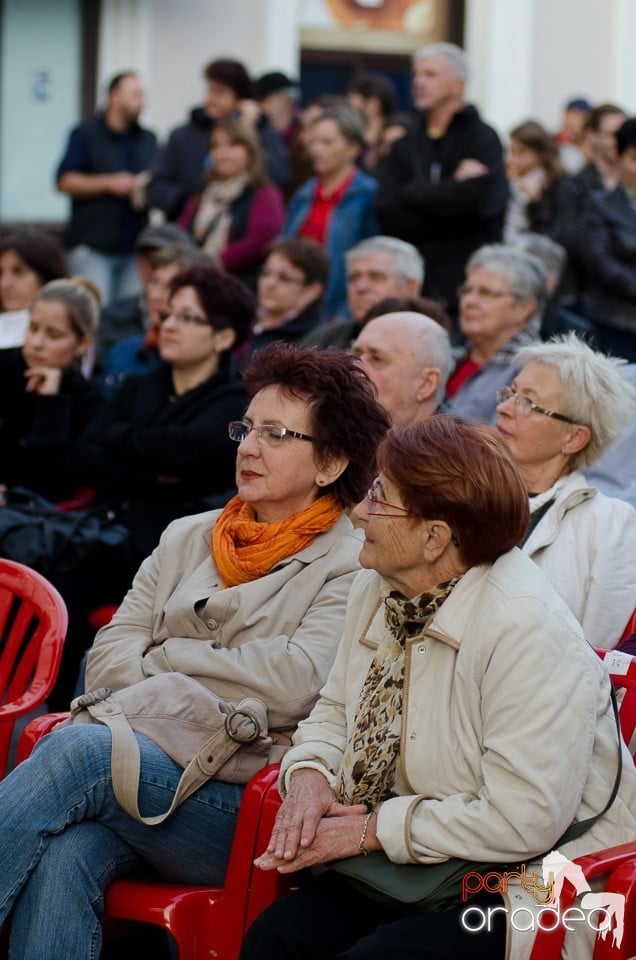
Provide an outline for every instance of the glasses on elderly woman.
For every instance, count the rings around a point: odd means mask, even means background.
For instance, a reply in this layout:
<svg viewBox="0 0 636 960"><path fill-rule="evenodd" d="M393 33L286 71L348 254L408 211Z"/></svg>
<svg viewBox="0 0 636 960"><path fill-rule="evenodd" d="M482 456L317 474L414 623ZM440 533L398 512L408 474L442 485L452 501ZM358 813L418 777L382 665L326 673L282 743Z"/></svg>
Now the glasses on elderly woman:
<svg viewBox="0 0 636 960"><path fill-rule="evenodd" d="M408 512L407 508L379 499L376 495L379 485L379 480L377 477L372 486L367 493L367 515L371 516L387 518L398 518L415 517L418 515ZM454 545L459 548L459 542L454 532L451 529L451 538ZM393 513L388 513L383 509L377 510L378 507L390 509L401 512Z"/></svg>
<svg viewBox="0 0 636 960"><path fill-rule="evenodd" d="M521 415L526 417L533 412L571 424L577 424L577 421L567 416L543 407L533 401L529 396L519 393L510 386L504 386L496 389L496 395L499 403L503 403L512 398L515 406Z"/></svg>
<svg viewBox="0 0 636 960"><path fill-rule="evenodd" d="M288 438L294 438L313 442L315 438L306 434L273 424L264 424L258 427L243 421L233 421L228 424L228 432L231 439L238 443L243 442L249 435L253 431L258 441L266 446L273 447L281 446L284 440Z"/></svg>

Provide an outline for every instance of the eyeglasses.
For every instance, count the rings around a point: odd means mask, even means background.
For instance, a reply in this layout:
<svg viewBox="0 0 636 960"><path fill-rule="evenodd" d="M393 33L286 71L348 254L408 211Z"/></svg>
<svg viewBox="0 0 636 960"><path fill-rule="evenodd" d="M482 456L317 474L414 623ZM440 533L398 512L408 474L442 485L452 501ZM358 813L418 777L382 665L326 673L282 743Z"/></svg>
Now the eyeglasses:
<svg viewBox="0 0 636 960"><path fill-rule="evenodd" d="M377 479L367 493L367 512L368 516L376 516L390 518L390 517L399 518L416 516L415 514L408 512L407 508L379 499L376 495L376 490L378 482ZM378 506L387 507L401 512L392 514L371 509Z"/></svg>
<svg viewBox="0 0 636 960"><path fill-rule="evenodd" d="M189 324L193 324L201 326L213 326L206 317L190 313L183 312L178 314L168 310L159 312L159 323L162 324L170 318L174 319L180 324L186 325Z"/></svg>
<svg viewBox="0 0 636 960"><path fill-rule="evenodd" d="M379 499L376 495L376 491L380 482L377 477L372 486L367 493L367 515L370 516L386 518L400 518L415 517L419 515L408 512L407 508ZM393 510L402 511L399 513L387 513L383 511L372 510L374 506L378 506L387 507ZM455 534L451 529L451 539L453 544L458 548L460 544Z"/></svg>
<svg viewBox="0 0 636 960"><path fill-rule="evenodd" d="M511 399L523 417L529 416L530 412L534 412L571 424L577 424L577 421L567 416L548 409L536 404L528 395L520 394L509 386L504 386L496 389L496 395L499 403L503 403Z"/></svg>
<svg viewBox="0 0 636 960"><path fill-rule="evenodd" d="M285 427L272 424L265 424L258 427L242 421L233 421L228 424L228 432L231 439L236 442L241 443L253 432L259 442L271 447L280 446L286 438L294 438L313 442L315 438L300 432L291 430Z"/></svg>
<svg viewBox="0 0 636 960"><path fill-rule="evenodd" d="M474 294L480 299L487 300L494 300L502 297L513 296L509 291L496 290L486 287L474 287L467 285L463 285L457 288L457 296L461 298Z"/></svg>
<svg viewBox="0 0 636 960"><path fill-rule="evenodd" d="M270 278L285 284L292 284L305 285L307 280L303 277L298 277L286 273L273 271L267 268L262 268L260 275L261 278Z"/></svg>

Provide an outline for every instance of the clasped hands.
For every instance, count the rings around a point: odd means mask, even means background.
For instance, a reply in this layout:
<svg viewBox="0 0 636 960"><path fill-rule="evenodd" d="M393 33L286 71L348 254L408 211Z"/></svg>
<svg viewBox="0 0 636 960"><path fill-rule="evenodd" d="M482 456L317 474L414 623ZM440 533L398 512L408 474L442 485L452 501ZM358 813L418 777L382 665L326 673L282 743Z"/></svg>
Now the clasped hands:
<svg viewBox="0 0 636 960"><path fill-rule="evenodd" d="M310 866L358 854L367 808L365 804L346 806L336 801L334 794L325 777L316 770L300 769L291 776L289 791L278 813L267 849L254 862L262 870L277 870L283 874L292 873ZM376 817L372 816L368 825L364 846L366 852L382 849L376 834Z"/></svg>

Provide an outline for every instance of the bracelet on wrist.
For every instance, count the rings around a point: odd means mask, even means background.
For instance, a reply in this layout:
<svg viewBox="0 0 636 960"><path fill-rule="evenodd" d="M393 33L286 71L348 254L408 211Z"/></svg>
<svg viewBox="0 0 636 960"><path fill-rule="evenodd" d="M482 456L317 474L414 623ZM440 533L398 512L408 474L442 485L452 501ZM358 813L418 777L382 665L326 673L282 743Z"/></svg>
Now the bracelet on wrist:
<svg viewBox="0 0 636 960"><path fill-rule="evenodd" d="M365 849L365 843L369 824L370 820L373 815L373 811L368 813L365 817L364 821L361 835L358 842L358 850L361 855L368 856L369 851Z"/></svg>

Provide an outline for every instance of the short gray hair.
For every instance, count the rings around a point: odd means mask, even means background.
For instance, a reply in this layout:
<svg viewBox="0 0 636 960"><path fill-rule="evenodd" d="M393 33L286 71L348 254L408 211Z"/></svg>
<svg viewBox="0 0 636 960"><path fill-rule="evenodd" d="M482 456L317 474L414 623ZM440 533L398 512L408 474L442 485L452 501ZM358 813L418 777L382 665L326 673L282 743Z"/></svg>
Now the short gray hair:
<svg viewBox="0 0 636 960"><path fill-rule="evenodd" d="M636 387L622 375L621 369L628 361L595 351L571 331L542 344L521 348L515 359L522 369L532 363L541 363L556 368L563 386L559 412L590 428L591 438L586 447L571 457L570 463L571 471L594 463L622 432L636 412Z"/></svg>
<svg viewBox="0 0 636 960"><path fill-rule="evenodd" d="M520 234L513 239L512 246L532 255L541 261L546 269L548 276L554 276L557 283L565 266L567 256L565 248L548 236L531 232Z"/></svg>
<svg viewBox="0 0 636 960"><path fill-rule="evenodd" d="M467 56L465 52L462 48L455 44L447 42L439 42L427 45L419 49L413 54L412 59L414 63L428 58L434 58L443 60L449 65L452 70L454 75L466 81L469 79L469 64Z"/></svg>
<svg viewBox="0 0 636 960"><path fill-rule="evenodd" d="M324 108L316 118L314 124L326 119L332 119L336 124L341 134L349 141L358 143L361 147L365 146L364 134L365 130L364 117L359 110L347 102L333 104Z"/></svg>
<svg viewBox="0 0 636 960"><path fill-rule="evenodd" d="M410 243L390 236L378 235L362 241L349 249L345 254L346 266L348 270L354 261L359 258L376 254L390 254L392 258L392 268L395 275L407 280L415 280L421 288L424 281L425 271L424 261L418 250Z"/></svg>
<svg viewBox="0 0 636 960"><path fill-rule="evenodd" d="M533 315L528 322L539 321L547 299L547 272L542 262L536 257L512 245L498 244L491 244L480 247L469 259L466 265L466 274L479 267L501 274L506 278L511 295L517 300L536 299L537 306Z"/></svg>

